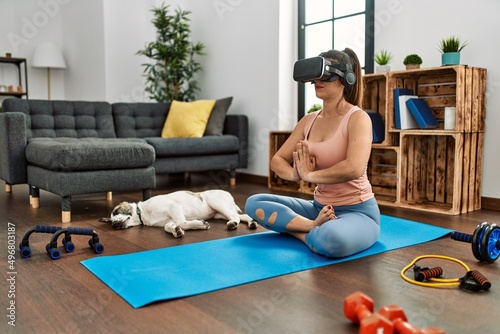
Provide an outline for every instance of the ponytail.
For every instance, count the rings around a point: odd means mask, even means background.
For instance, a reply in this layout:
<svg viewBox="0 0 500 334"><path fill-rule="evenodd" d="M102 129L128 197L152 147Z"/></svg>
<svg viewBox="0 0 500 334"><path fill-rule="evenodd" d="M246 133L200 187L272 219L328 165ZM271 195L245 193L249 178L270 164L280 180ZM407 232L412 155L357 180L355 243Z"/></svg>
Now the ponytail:
<svg viewBox="0 0 500 334"><path fill-rule="evenodd" d="M348 55L350 61L349 61L356 76L356 83L351 86L346 86L344 90L344 98L350 103L358 106L362 109L363 91L363 82L359 60L356 54L353 50L349 48L345 48L342 52Z"/></svg>

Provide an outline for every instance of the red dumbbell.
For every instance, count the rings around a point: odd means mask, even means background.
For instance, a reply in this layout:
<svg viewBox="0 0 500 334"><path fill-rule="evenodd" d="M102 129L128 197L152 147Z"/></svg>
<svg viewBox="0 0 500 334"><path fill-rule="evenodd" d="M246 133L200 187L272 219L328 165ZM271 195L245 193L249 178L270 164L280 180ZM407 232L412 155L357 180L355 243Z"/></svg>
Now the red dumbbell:
<svg viewBox="0 0 500 334"><path fill-rule="evenodd" d="M344 313L346 317L353 322L360 325L360 329L359 333L363 334L384 333L393 333L393 326L389 319L378 313L373 313L374 303L372 299L363 293L358 291L353 293L345 298L344 303Z"/></svg>
<svg viewBox="0 0 500 334"><path fill-rule="evenodd" d="M407 322L407 318L404 311L400 306L396 305L388 305L381 308L378 313L391 321L394 327L394 333L403 334L446 334L442 329L435 327L431 327L420 329L413 325Z"/></svg>

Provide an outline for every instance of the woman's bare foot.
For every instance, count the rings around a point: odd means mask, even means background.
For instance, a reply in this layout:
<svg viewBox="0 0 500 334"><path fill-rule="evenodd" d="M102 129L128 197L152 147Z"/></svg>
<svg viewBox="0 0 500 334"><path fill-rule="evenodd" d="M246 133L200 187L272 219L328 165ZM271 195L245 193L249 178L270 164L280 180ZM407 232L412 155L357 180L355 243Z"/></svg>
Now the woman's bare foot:
<svg viewBox="0 0 500 334"><path fill-rule="evenodd" d="M328 205L329 206L324 206L314 221L315 226L319 226L328 221L331 220L337 219L336 214L335 216L334 210L332 206Z"/></svg>
<svg viewBox="0 0 500 334"><path fill-rule="evenodd" d="M324 206L314 221L302 216L298 215L293 218L286 226L286 231L302 240L306 236L304 235L300 238L296 235L301 235L301 233L307 233L311 231L314 227L319 226L328 221L331 220L337 219L332 206L328 205L329 206ZM299 232L295 234L291 232Z"/></svg>

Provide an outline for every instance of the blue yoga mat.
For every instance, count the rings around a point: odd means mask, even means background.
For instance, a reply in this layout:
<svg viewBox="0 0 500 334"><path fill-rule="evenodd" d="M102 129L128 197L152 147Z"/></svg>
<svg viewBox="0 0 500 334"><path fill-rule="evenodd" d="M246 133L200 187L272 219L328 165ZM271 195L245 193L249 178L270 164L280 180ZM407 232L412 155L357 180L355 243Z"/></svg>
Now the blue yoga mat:
<svg viewBox="0 0 500 334"><path fill-rule="evenodd" d="M303 243L291 236L274 232L264 232L241 236L122 255L102 256L82 261L83 265L125 300L135 309L154 302L200 294L283 275L355 259L434 240L449 234L451 230L411 221L383 215L381 222L381 236L374 246L360 253L340 259L333 259L319 256L310 251Z"/></svg>

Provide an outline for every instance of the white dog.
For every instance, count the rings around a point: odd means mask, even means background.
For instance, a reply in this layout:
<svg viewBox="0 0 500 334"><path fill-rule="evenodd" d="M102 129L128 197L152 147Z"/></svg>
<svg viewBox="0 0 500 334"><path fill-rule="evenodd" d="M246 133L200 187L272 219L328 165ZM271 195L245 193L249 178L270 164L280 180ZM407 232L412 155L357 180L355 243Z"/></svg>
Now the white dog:
<svg viewBox="0 0 500 334"><path fill-rule="evenodd" d="M250 216L243 214L240 208L236 205L233 197L229 192L221 190L208 190L202 192L178 191L168 194L155 196L143 202L134 203L122 202L114 208L111 214L111 218L103 218L98 221L111 223L113 228L118 229L123 229L143 224L147 226L164 227L165 231L177 238L184 237L184 230L197 229L210 229L210 224L204 220L213 219L227 219L227 230L232 230L236 229L241 221L247 222L249 229L256 229L258 225Z"/></svg>

